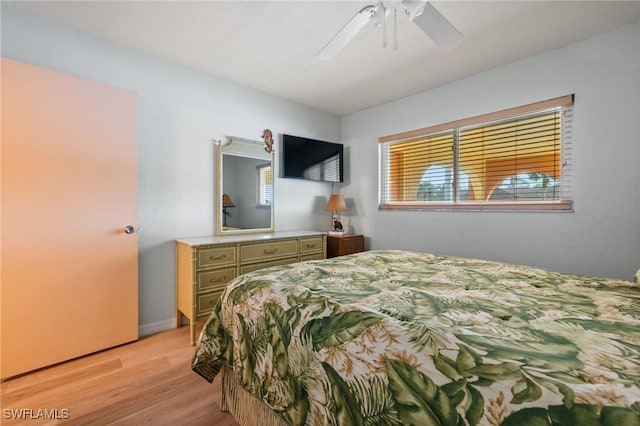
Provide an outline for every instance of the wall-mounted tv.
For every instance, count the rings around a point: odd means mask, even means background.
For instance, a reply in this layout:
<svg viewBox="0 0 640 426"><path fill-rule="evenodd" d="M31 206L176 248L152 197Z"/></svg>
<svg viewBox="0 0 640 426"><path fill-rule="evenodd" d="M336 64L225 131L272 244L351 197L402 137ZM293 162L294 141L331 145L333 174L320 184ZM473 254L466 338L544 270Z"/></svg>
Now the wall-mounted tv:
<svg viewBox="0 0 640 426"><path fill-rule="evenodd" d="M343 144L283 134L281 147L282 155L282 177L287 178L294 178L328 182L343 182Z"/></svg>

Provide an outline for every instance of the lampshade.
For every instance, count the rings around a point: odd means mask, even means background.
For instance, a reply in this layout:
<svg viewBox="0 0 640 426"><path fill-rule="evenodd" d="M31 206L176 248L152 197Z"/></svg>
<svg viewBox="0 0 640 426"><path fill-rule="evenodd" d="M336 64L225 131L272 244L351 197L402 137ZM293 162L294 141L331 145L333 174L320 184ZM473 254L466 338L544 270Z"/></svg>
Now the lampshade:
<svg viewBox="0 0 640 426"><path fill-rule="evenodd" d="M223 194L223 198L222 203L223 207L235 207L235 205L228 194Z"/></svg>
<svg viewBox="0 0 640 426"><path fill-rule="evenodd" d="M347 211L348 209L345 202L343 195L339 194L332 194L330 197L326 207L326 211Z"/></svg>

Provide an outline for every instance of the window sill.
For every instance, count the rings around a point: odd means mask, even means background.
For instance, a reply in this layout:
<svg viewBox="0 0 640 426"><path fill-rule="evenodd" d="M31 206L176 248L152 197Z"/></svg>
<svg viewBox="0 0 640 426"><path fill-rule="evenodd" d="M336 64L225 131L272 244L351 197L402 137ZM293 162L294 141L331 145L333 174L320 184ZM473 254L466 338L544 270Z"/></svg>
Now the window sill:
<svg viewBox="0 0 640 426"><path fill-rule="evenodd" d="M553 202L519 202L515 203L511 202L458 202L454 203L450 202L438 202L422 203L412 202L384 203L379 206L379 210L416 210L427 211L431 210L438 211L501 211L524 212L565 212L569 213L573 212L572 201L555 201Z"/></svg>

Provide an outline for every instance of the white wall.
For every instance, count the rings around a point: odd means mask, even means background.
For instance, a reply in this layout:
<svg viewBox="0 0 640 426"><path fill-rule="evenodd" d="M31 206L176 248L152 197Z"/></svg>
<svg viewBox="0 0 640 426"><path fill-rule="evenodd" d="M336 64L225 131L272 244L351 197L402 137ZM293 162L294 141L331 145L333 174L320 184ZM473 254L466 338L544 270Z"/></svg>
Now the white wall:
<svg viewBox="0 0 640 426"><path fill-rule="evenodd" d="M357 231L364 233L371 248L400 248L444 254L491 259L538 266L562 272L629 279L640 264L640 22L636 24L563 48L523 60L457 81L451 84L344 117L342 121L342 141L347 145L351 160L348 179L341 192L355 204L359 215L350 221ZM561 96L575 93L574 137L575 169L575 213L437 212L377 211L377 138L383 136Z"/></svg>
<svg viewBox="0 0 640 426"><path fill-rule="evenodd" d="M175 270L174 239L213 234L214 146L210 139L221 139L226 135L260 140L263 129L268 128L276 135L284 133L329 140L340 140L340 118L180 66L126 49L65 27L53 24L11 10L2 5L2 56L87 78L130 90L138 94L138 142L139 176L138 186L139 264L139 325L143 334L172 326L175 315ZM320 200L326 201L332 189L328 184L276 178L275 185L276 230L325 230L328 217ZM276 142L276 171L279 166L278 142Z"/></svg>

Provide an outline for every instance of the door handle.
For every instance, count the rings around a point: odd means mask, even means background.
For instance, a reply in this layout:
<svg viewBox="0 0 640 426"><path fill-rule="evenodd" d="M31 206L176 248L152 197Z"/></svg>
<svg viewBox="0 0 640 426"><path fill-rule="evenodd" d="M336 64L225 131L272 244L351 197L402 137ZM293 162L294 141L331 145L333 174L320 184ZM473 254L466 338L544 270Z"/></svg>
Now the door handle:
<svg viewBox="0 0 640 426"><path fill-rule="evenodd" d="M128 225L124 227L124 232L127 234L134 234L137 230L137 229L130 225Z"/></svg>

